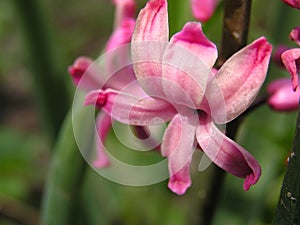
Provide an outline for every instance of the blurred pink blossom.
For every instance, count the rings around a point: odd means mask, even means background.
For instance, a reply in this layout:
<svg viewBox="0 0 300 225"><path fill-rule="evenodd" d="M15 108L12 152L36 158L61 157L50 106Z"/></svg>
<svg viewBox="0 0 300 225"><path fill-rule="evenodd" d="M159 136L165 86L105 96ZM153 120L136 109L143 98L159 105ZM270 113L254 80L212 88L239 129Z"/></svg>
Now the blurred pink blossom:
<svg viewBox="0 0 300 225"><path fill-rule="evenodd" d="M215 10L217 4L217 0L191 0L192 11L195 18L202 22L204 22L208 21L213 14Z"/></svg>
<svg viewBox="0 0 300 225"><path fill-rule="evenodd" d="M289 49L283 52L281 56L282 61L288 72L290 73L292 81L292 87L295 92L298 86L298 74L300 58L300 48L291 48L293 49ZM297 27L293 29L290 34L290 39L294 41L295 43L299 45L300 43L300 27Z"/></svg>
<svg viewBox="0 0 300 225"><path fill-rule="evenodd" d="M291 111L296 110L298 109L300 93L299 89L298 88L295 92L291 89L290 84L290 80L287 78L283 78L272 81L268 86L267 89L268 95L269 93L268 103L272 109L276 110L277 111Z"/></svg>

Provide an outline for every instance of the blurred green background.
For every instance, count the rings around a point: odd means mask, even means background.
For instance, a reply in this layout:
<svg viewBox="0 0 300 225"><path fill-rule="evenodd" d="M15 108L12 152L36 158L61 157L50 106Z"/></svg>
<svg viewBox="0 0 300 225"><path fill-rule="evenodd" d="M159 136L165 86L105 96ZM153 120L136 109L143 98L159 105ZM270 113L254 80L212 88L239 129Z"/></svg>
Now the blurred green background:
<svg viewBox="0 0 300 225"><path fill-rule="evenodd" d="M111 0L88 0L84 1L66 0L44 0L27 2L38 2L38 8L41 18L36 18L42 26L28 28L20 9L23 0L0 0L0 124L0 225L12 225L17 224L32 225L39 224L41 213L41 204L53 155L53 149L60 125L71 103L74 90L72 81L67 72L67 68L77 56L84 55L96 58L100 53L112 30L114 10ZM197 171L200 155L198 151L193 159L192 176L193 185L184 196L176 196L167 187L167 181L146 187L129 187L113 183L101 177L87 166L82 168L81 181L72 200L73 207L72 224L96 225L100 224L129 225L157 225L198 224L201 219L201 209L205 201L211 175L212 166L203 172ZM262 168L262 176L258 183L247 192L242 191L243 180L227 175L213 224L238 225L264 225L271 224L285 170L285 163L291 149L296 118L296 113L275 113L266 106L262 106L245 119L239 130L237 141L257 158ZM267 0L263 1L253 0L249 41L263 35L276 47L279 43L295 46L288 38L289 31L299 23L300 13L286 6L280 1ZM207 36L220 47L222 23L222 3L214 16L204 27ZM55 109L43 101L41 90L36 86L39 81L35 76L46 76L49 72L58 77L59 83L44 86L42 92L49 93L57 93L54 104ZM272 62L266 84L277 77L289 76ZM189 17L189 11L180 13L181 21L170 21L172 30L179 29ZM130 151L116 141L112 131L107 144L121 151ZM45 37L32 42L29 37L35 31ZM53 119L58 125L46 121L56 112L58 116ZM144 5L146 1L139 0L139 7ZM129 155L139 161L142 155L134 156ZM46 68L40 66L44 57ZM180 0L169 0L170 5ZM174 14L179 12L169 12Z"/></svg>

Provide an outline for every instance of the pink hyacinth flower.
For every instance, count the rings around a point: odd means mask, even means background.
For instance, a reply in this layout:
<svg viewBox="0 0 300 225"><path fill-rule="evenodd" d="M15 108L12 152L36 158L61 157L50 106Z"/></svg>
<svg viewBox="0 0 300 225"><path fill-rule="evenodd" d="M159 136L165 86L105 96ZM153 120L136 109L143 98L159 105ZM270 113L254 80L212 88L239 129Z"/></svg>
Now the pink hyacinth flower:
<svg viewBox="0 0 300 225"><path fill-rule="evenodd" d="M259 38L229 58L214 76L210 73L217 58L217 48L204 34L200 23L187 23L182 30L173 36L169 42L167 0L150 0L145 7L139 14L132 40L132 55L135 75L148 96L133 95L129 93L110 89L93 91L86 96L86 104L92 104L100 108L115 119L123 123L142 126L170 121L164 135L161 147L162 155L168 157L170 178L168 186L174 192L180 195L185 193L187 189L191 185L190 172L190 165L193 152L198 143L206 155L217 165L226 171L238 177L244 178L244 190L247 190L258 181L261 171L259 164L251 154L232 140L225 136L214 123L224 124L229 122L245 111L255 98L265 79L272 48L264 37Z"/></svg>
<svg viewBox="0 0 300 225"><path fill-rule="evenodd" d="M115 28L106 45L105 50L107 52L105 60L105 66L103 68L91 59L87 57L80 57L76 59L73 65L68 68L69 72L76 86L80 89L86 91L90 91L101 88L103 89L110 88L121 89L135 79L132 66L128 66L119 70L120 65L124 65L124 61L127 60L129 49L120 46L130 43L135 24L135 20L134 18L136 5L134 0L112 0L116 7L115 20ZM96 159L92 164L97 168L107 167L110 163L104 145L105 141L112 124L112 118L104 112L100 112L97 116L96 121L96 144L97 154ZM121 49L120 51L116 51L117 47ZM136 91L141 93L141 90Z"/></svg>
<svg viewBox="0 0 300 225"><path fill-rule="evenodd" d="M300 59L300 48L294 48L292 49L287 50L281 55L282 61L287 70L290 74L292 79L292 87L295 92L298 86L298 69L299 69L297 64Z"/></svg>
<svg viewBox="0 0 300 225"><path fill-rule="evenodd" d="M290 80L287 78L282 78L271 82L268 86L267 91L269 95L268 103L272 109L276 110L277 111L282 111L284 112L296 110L298 109L300 93L299 89L296 89L298 90L294 92L290 87Z"/></svg>
<svg viewBox="0 0 300 225"><path fill-rule="evenodd" d="M191 0L192 11L195 18L202 22L204 22L208 21L213 14L215 10L217 4L217 0Z"/></svg>
<svg viewBox="0 0 300 225"><path fill-rule="evenodd" d="M283 52L281 56L282 61L288 72L290 73L292 81L292 87L295 92L298 86L298 73L300 62L300 49L298 48L292 48L294 49L289 49ZM300 27L297 27L293 29L290 34L290 39L294 41L296 44L300 45Z"/></svg>
<svg viewBox="0 0 300 225"><path fill-rule="evenodd" d="M290 6L294 8L300 9L300 1L298 0L281 0Z"/></svg>

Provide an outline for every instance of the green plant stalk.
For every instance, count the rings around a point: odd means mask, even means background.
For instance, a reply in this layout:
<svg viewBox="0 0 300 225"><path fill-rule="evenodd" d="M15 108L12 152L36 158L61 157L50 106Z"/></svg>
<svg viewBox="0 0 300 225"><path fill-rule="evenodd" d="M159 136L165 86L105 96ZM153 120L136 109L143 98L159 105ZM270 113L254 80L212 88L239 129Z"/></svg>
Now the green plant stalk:
<svg viewBox="0 0 300 225"><path fill-rule="evenodd" d="M52 164L50 170L50 174L46 188L46 190L43 201L42 214L42 225L71 225L75 224L74 220L75 218L74 213L76 210L76 204L78 200L79 190L81 186L80 183L83 179L85 172L86 164L79 150L78 150L76 142L74 138L72 122L72 113L70 112L64 123L56 146L55 147L55 152L53 156Z"/></svg>
<svg viewBox="0 0 300 225"><path fill-rule="evenodd" d="M273 224L276 225L296 225L300 223L300 107L299 105L298 116L296 125L296 129L292 151L288 159L288 164L285 176L283 182L282 186L279 200Z"/></svg>
<svg viewBox="0 0 300 225"><path fill-rule="evenodd" d="M222 41L221 54L219 58L217 63L219 67L233 54L247 44L247 39L249 27L250 20L251 4L251 0L224 0L224 13L223 30ZM213 219L218 203L220 197L225 176L225 172L216 166L213 167L211 183L209 188L207 194L203 207L201 210L199 224L208 225L212 224ZM238 118L226 125L226 134L229 138L234 139L237 133L239 126L242 120Z"/></svg>
<svg viewBox="0 0 300 225"><path fill-rule="evenodd" d="M190 1L184 1L172 0L174 1L169 1L168 7L169 19L169 24L170 36L180 31L183 27L185 23L191 20L192 20L191 13Z"/></svg>
<svg viewBox="0 0 300 225"><path fill-rule="evenodd" d="M49 23L45 15L45 11L40 4L40 1L36 0L14 0L15 5L19 16L27 46L26 49L32 69L32 78L34 82L35 93L38 101L44 124L50 136L53 140L58 133L61 125L70 105L70 99L68 95L68 90L66 80L67 76L63 69L60 66L62 60L59 54L55 54L55 50L58 46L54 46L54 34L50 32Z"/></svg>

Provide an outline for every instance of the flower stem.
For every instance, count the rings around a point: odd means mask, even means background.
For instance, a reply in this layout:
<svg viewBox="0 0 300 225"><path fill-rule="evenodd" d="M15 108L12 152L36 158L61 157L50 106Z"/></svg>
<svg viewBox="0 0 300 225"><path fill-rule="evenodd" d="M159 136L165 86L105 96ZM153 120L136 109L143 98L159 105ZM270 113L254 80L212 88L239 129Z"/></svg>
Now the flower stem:
<svg viewBox="0 0 300 225"><path fill-rule="evenodd" d="M220 66L233 54L239 50L247 44L247 39L249 27L250 20L251 4L251 0L224 0L224 10L223 31L221 47L221 52L220 56L218 60L218 65Z"/></svg>
<svg viewBox="0 0 300 225"><path fill-rule="evenodd" d="M42 216L42 225L70 225L75 224L75 218L74 213L76 209L76 204L78 200L78 196L81 185L79 185L82 181L85 174L86 163L85 162L77 147L73 132L72 119L72 115L70 112L63 125L54 153L49 177L43 201Z"/></svg>
<svg viewBox="0 0 300 225"><path fill-rule="evenodd" d="M294 140L292 152L289 158L287 169L283 182L281 190L280 197L275 215L274 221L273 225L291 225L300 223L300 172L299 174L300 168L300 107L299 105L298 116L296 126L296 130Z"/></svg>
<svg viewBox="0 0 300 225"><path fill-rule="evenodd" d="M55 54L55 49L53 34L49 28L49 22L45 15L45 11L38 0L13 0L22 25L22 28L27 46L26 47L27 49L32 71L30 73L34 82L35 93L37 98L44 123L50 137L54 138L59 131L61 124L70 105L70 100L68 94L68 89L64 78L67 78L60 64L62 61L60 54Z"/></svg>
<svg viewBox="0 0 300 225"><path fill-rule="evenodd" d="M251 0L224 0L224 13L223 30L221 50L221 54L218 60L218 67L220 67L230 56L243 47L247 44L247 39L249 27L250 20L251 4ZM200 214L201 217L200 224L207 225L212 224L213 219L218 203L220 197L225 176L225 172L214 165L212 173L213 177L209 188L207 194L204 205ZM234 139L238 130L241 121L238 118L226 125L226 134L229 138Z"/></svg>

